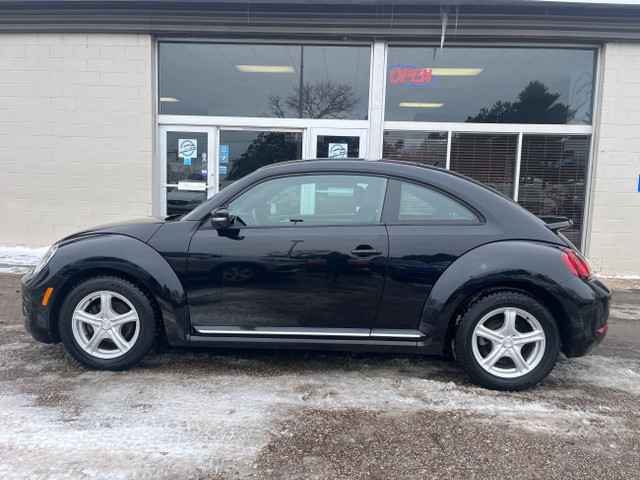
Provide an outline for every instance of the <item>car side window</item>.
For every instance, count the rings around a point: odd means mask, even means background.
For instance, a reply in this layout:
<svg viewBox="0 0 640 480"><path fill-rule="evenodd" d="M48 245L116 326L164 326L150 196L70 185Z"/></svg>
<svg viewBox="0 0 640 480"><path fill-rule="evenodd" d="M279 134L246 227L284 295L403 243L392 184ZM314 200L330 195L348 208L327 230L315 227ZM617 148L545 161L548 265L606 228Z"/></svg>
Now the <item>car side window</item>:
<svg viewBox="0 0 640 480"><path fill-rule="evenodd" d="M358 175L299 175L268 180L253 187L232 201L228 207L231 220L235 226L254 226L258 227L275 226L336 225L371 224L380 223L387 181L383 178Z"/></svg>
<svg viewBox="0 0 640 480"><path fill-rule="evenodd" d="M395 186L393 190L397 198L397 216L394 220L401 223L478 223L480 219L470 209L452 198L440 192L430 188L406 182L394 181Z"/></svg>

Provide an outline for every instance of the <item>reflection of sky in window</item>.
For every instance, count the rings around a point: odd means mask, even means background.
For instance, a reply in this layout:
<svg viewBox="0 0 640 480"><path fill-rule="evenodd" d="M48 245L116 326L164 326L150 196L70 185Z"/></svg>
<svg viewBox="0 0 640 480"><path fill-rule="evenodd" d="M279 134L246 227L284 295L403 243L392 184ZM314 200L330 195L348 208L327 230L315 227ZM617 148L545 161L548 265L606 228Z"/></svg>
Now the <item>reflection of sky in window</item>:
<svg viewBox="0 0 640 480"><path fill-rule="evenodd" d="M562 49L511 48L445 48L441 51L436 48L415 48L389 47L388 66L399 65L410 65L420 68L480 68L485 69L477 76L438 76L436 85L426 87L412 87L387 81L386 104L386 120L446 121L465 122L467 117L477 115L482 108L490 109L496 101L515 101L522 90L534 79L546 84L550 93L561 93L557 101L566 104L577 111L572 123L590 123L594 60L594 50ZM441 108L398 107L401 102L426 103L444 103Z"/></svg>
<svg viewBox="0 0 640 480"><path fill-rule="evenodd" d="M160 96L175 98L180 102L161 102L161 113L176 114L239 116L273 116L269 111L269 96L279 96L283 99L299 86L301 46L287 45L263 45L227 44L221 45L186 43L161 43L160 48ZM350 85L360 101L351 114L351 118L363 119L367 116L370 60L370 47L304 46L304 63L303 76L306 84L327 80ZM291 73L250 73L237 71L236 65L291 66L296 70Z"/></svg>

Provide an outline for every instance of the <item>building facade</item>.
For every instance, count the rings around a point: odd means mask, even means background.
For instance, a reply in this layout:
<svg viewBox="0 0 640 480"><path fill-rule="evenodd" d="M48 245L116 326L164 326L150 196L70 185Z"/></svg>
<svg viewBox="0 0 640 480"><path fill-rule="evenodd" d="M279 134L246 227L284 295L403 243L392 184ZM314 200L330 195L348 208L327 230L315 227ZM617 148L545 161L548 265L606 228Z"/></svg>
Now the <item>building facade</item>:
<svg viewBox="0 0 640 480"><path fill-rule="evenodd" d="M84 227L140 216L182 214L237 179L265 164L299 158L333 157L386 158L416 161L457 171L492 186L536 214L569 216L575 224L566 234L586 255L597 272L607 275L637 275L640 271L640 182L640 5L542 2L467 2L457 6L411 0L382 2L302 2L255 3L131 1L0 2L0 244L42 246Z"/></svg>

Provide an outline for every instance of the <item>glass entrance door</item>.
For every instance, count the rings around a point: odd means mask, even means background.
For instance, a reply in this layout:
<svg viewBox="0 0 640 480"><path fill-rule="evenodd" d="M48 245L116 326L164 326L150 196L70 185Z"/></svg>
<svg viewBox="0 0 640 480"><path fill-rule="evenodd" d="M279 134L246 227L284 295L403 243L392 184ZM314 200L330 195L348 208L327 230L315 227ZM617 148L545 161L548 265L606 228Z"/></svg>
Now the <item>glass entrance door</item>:
<svg viewBox="0 0 640 480"><path fill-rule="evenodd" d="M205 128L193 127L168 127L162 127L160 152L162 156L159 168L159 174L161 186L159 193L159 205L160 215L174 215L187 213L216 192L216 179L215 160L210 156L215 138L215 129L210 127Z"/></svg>
<svg viewBox="0 0 640 480"><path fill-rule="evenodd" d="M367 154L366 148L367 142L367 129L339 128L310 128L310 158L366 158Z"/></svg>

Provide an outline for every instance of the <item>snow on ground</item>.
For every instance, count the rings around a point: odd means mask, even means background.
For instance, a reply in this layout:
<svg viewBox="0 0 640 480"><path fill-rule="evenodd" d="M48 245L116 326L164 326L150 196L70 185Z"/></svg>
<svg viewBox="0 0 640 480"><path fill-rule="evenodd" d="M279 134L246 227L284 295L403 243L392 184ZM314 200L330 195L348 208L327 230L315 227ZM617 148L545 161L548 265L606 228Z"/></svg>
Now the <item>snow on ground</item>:
<svg viewBox="0 0 640 480"><path fill-rule="evenodd" d="M598 278L609 279L613 279L632 280L640 280L640 276L636 275L598 275L600 274L596 275Z"/></svg>
<svg viewBox="0 0 640 480"><path fill-rule="evenodd" d="M36 265L39 260L46 252L48 247L35 248L25 247L12 247L0 246L0 273L23 274L27 273Z"/></svg>
<svg viewBox="0 0 640 480"><path fill-rule="evenodd" d="M461 412L468 420L549 435L586 438L605 430L627 438L633 434L624 424L626 402L637 403L640 392L640 361L592 356L582 359L561 359L546 385L521 393L494 392L470 385L453 364L414 357L369 356L293 353L284 354L284 361L273 368L280 353L242 354L218 354L182 351L153 355L141 367L123 372L85 371L70 360L60 346L37 345L27 340L0 345L0 360L5 372L22 372L0 382L0 478L53 479L190 478L218 473L238 472L243 476L251 474L256 457L273 435L281 434L282 423L304 409L373 411L395 416L425 412ZM599 393L580 403L584 386L606 389L625 400L624 406L615 406Z"/></svg>

